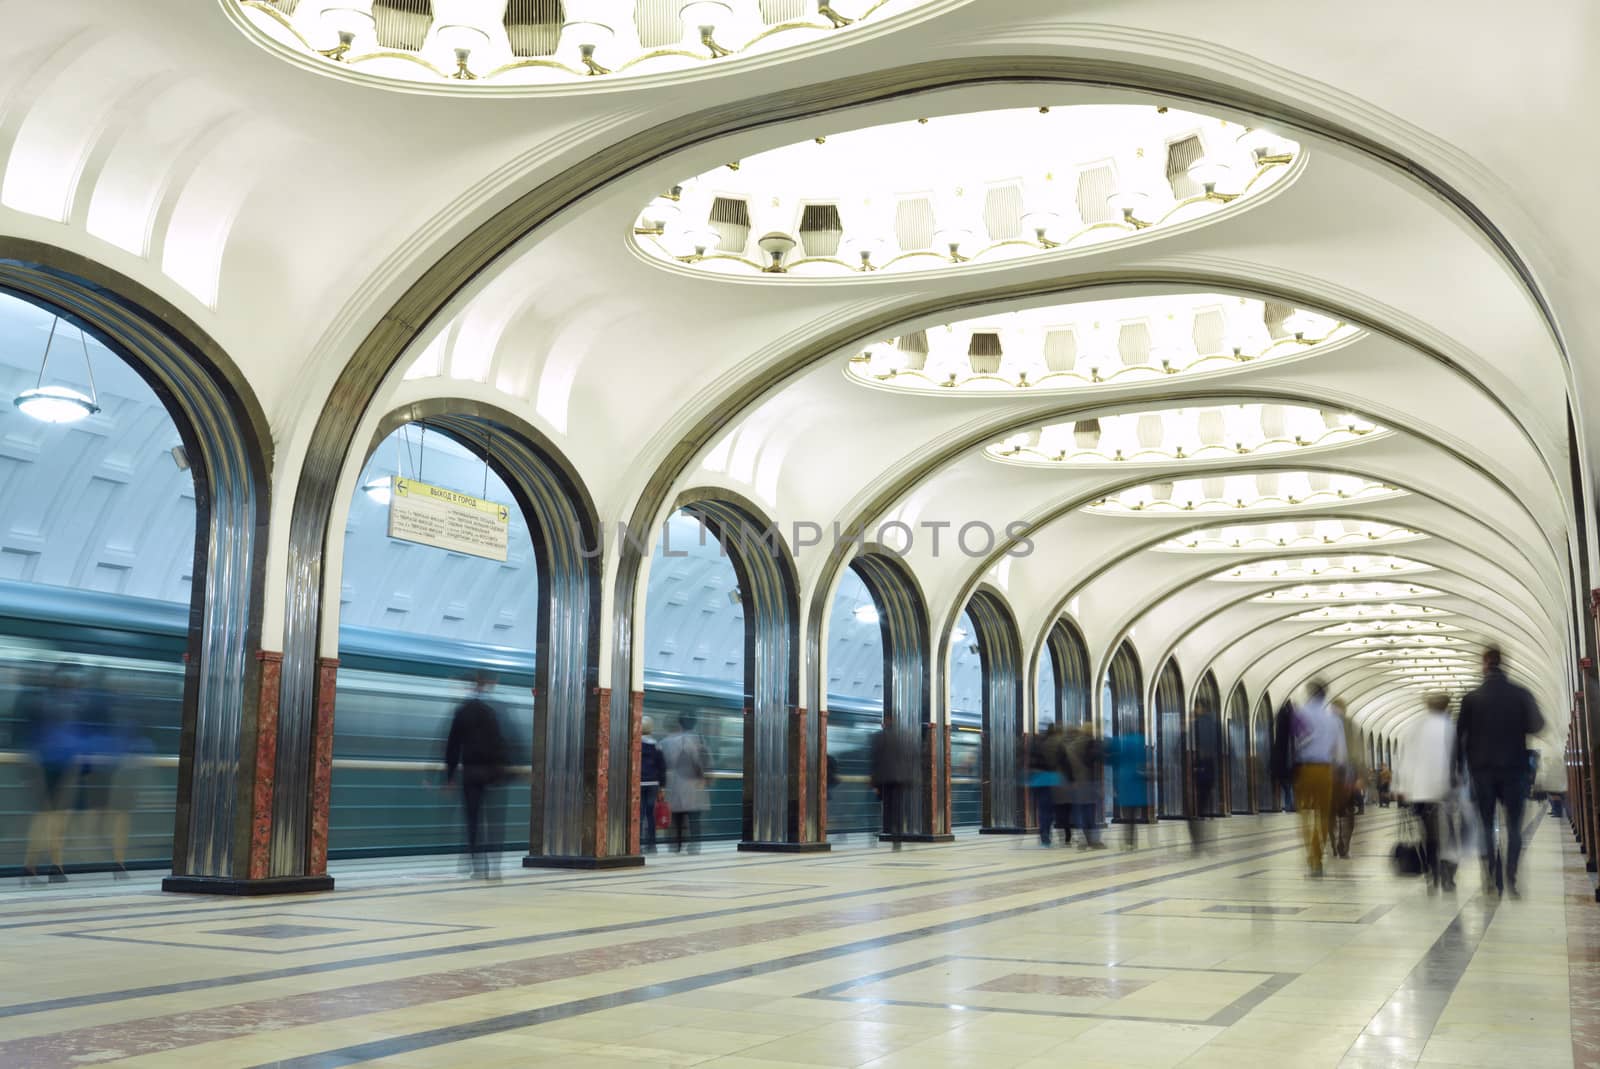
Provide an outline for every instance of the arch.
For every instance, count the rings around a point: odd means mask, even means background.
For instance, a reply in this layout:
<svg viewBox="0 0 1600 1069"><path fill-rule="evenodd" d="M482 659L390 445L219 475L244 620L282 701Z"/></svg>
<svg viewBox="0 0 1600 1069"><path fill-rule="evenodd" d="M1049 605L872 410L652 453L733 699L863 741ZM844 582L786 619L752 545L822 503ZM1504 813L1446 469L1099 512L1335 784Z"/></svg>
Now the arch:
<svg viewBox="0 0 1600 1069"><path fill-rule="evenodd" d="M1241 680L1230 693L1226 709L1227 762L1225 779L1226 785L1221 812L1238 814L1251 813L1251 752L1250 707L1244 685Z"/></svg>
<svg viewBox="0 0 1600 1069"><path fill-rule="evenodd" d="M1213 671L1209 669L1202 675L1191 699L1191 715L1186 734L1189 740L1186 756L1187 784L1184 797L1188 815L1219 816L1226 813L1227 757L1227 737L1219 685ZM1196 758L1209 744L1217 762L1210 771L1209 783L1202 782L1206 778L1198 773ZM1196 719L1202 706L1213 721L1209 724L1201 724ZM1201 735L1203 730L1211 735L1209 741Z"/></svg>
<svg viewBox="0 0 1600 1069"><path fill-rule="evenodd" d="M918 759L904 801L904 825L899 837L916 841L948 837L950 793L931 775L935 726L930 719L931 674L928 613L921 588L911 571L893 551L868 543L848 564L864 583L878 611L884 651L884 730L909 740ZM808 640L820 643L819 624L814 613ZM948 728L940 732L940 748L948 750Z"/></svg>
<svg viewBox="0 0 1600 1069"><path fill-rule="evenodd" d="M1281 802L1272 779L1271 758L1274 709L1269 691L1263 690L1257 698L1253 712L1251 738L1253 757L1251 765L1251 810L1257 813L1277 811Z"/></svg>
<svg viewBox="0 0 1600 1069"><path fill-rule="evenodd" d="M1175 658L1168 657L1159 674L1151 694L1157 767L1156 784L1156 817L1185 817L1188 813L1187 798L1187 775L1184 688L1181 670Z"/></svg>
<svg viewBox="0 0 1600 1069"><path fill-rule="evenodd" d="M446 435L484 461L504 481L527 520L534 548L539 606L535 640L532 763L528 865L565 867L639 861L630 846L638 828L613 841L608 792L600 791L600 775L614 747L636 737L639 710L614 710L610 695L598 689L602 537L597 512L576 471L553 444L515 415L486 404L455 398L437 398L402 406L381 419L366 450L367 458L396 428L412 422ZM301 865L318 874L325 865L314 828L308 838L297 834L310 823L299 811L310 803L310 794L295 787L308 773L321 778L329 771L319 761L314 769L293 768L294 775L281 775L275 798L273 870L291 872ZM279 772L311 756L310 744L332 739L331 702L303 749L279 748ZM633 815L621 814L624 829Z"/></svg>
<svg viewBox="0 0 1600 1069"><path fill-rule="evenodd" d="M986 585L978 587L965 608L974 626L983 681L982 777L983 781L982 828L986 832L1018 832L1026 830L1027 810L1021 773L1024 725L1023 716L1020 633L1013 614L1000 591Z"/></svg>
<svg viewBox="0 0 1600 1069"><path fill-rule="evenodd" d="M163 884L169 890L216 890L257 874L265 830L252 806L264 750L269 762L273 742L270 697L277 684L277 660L259 655L265 542L260 533L269 510L272 440L267 421L249 385L223 349L180 310L140 284L89 259L43 243L0 237L0 291L42 307L82 328L123 359L150 385L176 426L194 477L196 532L173 851L173 876Z"/></svg>
<svg viewBox="0 0 1600 1069"><path fill-rule="evenodd" d="M804 711L799 708L799 600L797 575L792 553L775 526L753 502L728 490L689 490L679 496L675 506L701 521L717 539L733 566L744 611L744 685L745 721L740 850L796 849L803 843L807 782L815 782L817 745L804 732ZM808 849L828 849L825 843L808 842ZM627 812L638 809L634 800Z"/></svg>
<svg viewBox="0 0 1600 1069"><path fill-rule="evenodd" d="M1144 754L1147 762L1149 749L1145 724L1145 695L1142 670L1137 654L1130 640L1124 639L1109 660L1103 683L1102 706L1103 735L1115 737L1119 744L1131 739ZM1130 807L1118 798L1114 810L1109 798L1106 805L1118 821L1138 821L1152 819L1150 806Z"/></svg>
<svg viewBox="0 0 1600 1069"><path fill-rule="evenodd" d="M1057 717L1064 725L1089 724L1092 719L1092 701L1088 647L1078 626L1066 616L1058 615L1047 634L1046 643L1051 655L1057 702Z"/></svg>

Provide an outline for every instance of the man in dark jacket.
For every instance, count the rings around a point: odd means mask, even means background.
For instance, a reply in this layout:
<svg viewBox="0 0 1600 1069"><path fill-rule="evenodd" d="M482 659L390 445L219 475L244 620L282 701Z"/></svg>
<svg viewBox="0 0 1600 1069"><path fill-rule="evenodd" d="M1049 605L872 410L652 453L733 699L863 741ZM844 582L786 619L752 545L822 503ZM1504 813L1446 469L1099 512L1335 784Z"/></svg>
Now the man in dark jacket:
<svg viewBox="0 0 1600 1069"><path fill-rule="evenodd" d="M892 723L874 736L872 741L871 762L872 785L879 795L882 807L883 835L892 841L894 850L899 850L907 833L906 820L907 794L915 777L915 758L908 730Z"/></svg>
<svg viewBox="0 0 1600 1069"><path fill-rule="evenodd" d="M1527 790L1526 738L1541 731L1545 725L1531 692L1509 680L1502 671L1500 649L1491 646L1483 653L1484 679L1481 685L1462 699L1456 738L1457 765L1466 763L1482 826L1482 843L1486 886L1492 881L1496 892L1508 891L1513 898L1520 897L1516 879L1522 844L1522 812ZM1503 867L1495 830L1496 802L1504 809L1506 848Z"/></svg>
<svg viewBox="0 0 1600 1069"><path fill-rule="evenodd" d="M497 711L485 698L493 684L492 677L480 674L474 681L471 695L454 712L445 747L446 784L459 784L462 796L472 877L493 879L499 876L489 851L500 846L501 836L497 812L488 793L506 777L506 746Z"/></svg>

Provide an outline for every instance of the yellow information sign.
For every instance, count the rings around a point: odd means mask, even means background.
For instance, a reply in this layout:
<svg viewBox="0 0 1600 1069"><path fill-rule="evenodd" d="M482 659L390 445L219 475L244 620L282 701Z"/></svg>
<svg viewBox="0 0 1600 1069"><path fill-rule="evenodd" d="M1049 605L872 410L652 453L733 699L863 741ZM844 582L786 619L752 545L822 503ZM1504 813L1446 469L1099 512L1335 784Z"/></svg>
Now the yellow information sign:
<svg viewBox="0 0 1600 1069"><path fill-rule="evenodd" d="M508 556L509 506L395 475L391 480L388 532L389 537L469 555L505 562Z"/></svg>

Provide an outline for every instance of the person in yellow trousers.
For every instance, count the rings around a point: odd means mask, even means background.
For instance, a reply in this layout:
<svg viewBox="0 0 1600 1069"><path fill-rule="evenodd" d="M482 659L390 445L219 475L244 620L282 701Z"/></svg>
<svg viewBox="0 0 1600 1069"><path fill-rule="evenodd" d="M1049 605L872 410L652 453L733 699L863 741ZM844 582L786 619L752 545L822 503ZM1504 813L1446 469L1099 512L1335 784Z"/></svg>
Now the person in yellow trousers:
<svg viewBox="0 0 1600 1069"><path fill-rule="evenodd" d="M1295 794L1300 812L1306 848L1309 875L1320 878L1323 874L1323 847L1330 837L1334 816L1334 789L1336 772L1349 762L1343 724L1328 704L1325 684L1315 680L1311 685L1308 700L1295 710L1293 723L1296 772Z"/></svg>

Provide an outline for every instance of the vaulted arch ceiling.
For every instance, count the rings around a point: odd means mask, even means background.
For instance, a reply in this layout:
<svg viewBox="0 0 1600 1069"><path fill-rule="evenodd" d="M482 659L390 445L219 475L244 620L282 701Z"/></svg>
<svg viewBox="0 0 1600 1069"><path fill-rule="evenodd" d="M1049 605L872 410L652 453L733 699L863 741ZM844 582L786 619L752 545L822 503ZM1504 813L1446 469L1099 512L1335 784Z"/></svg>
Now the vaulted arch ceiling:
<svg viewBox="0 0 1600 1069"><path fill-rule="evenodd" d="M656 78L531 89L419 85L395 92L260 49L219 6L164 0L132 5L13 3L0 49L0 228L63 245L138 277L202 323L248 374L278 437L278 522L287 519L302 454L340 374L371 415L426 396L472 396L506 406L561 443L608 521L656 518L675 487L720 483L753 498L784 524L949 524L945 553L920 538L908 556L928 594L935 630L947 635L972 589L986 578L1005 592L1031 645L1070 608L1100 665L1130 632L1153 669L1174 652L1191 680L1214 664L1221 687L1285 693L1303 664L1346 641L1209 581L1223 567L1320 549L1296 544L1188 555L1155 548L1209 526L1319 520L1398 526L1426 537L1384 548L1431 565L1426 581L1468 642L1502 641L1518 671L1554 709L1571 687L1594 548L1587 408L1596 402L1596 218L1586 203L1594 147L1568 134L1598 77L1583 53L1585 15L1556 10L1508 26L1487 3L1448 21L1369 2L1275 16L1162 0L1075 5L1070 20L1049 0L931 0L881 28ZM1297 145L1269 189L1151 227L1111 224L1102 244L1023 224L1036 152L950 161L984 191L983 234L1027 255L955 255L947 269L862 271L828 252L833 218L784 200L865 197L848 167L824 186L778 192L795 238L850 270L711 273L693 250L647 251L640 210L684 179L791 146L874 143L873 129L998 111L1063 116L1090 106L1204 115L1202 149L1225 127L1266 126ZM1346 413L1383 432L1293 448L1258 417L1262 449L1227 452L1210 415L1239 405ZM1007 465L984 450L1117 423L1145 452L1107 463ZM1263 490L1264 512L1222 508L1248 475L1359 479L1404 492L1298 500ZM1221 482L1217 506L1095 515L1093 501L1182 480ZM1265 348L1214 344L1209 296L1261 307ZM1376 662L1349 656L1358 717L1385 724L1398 713ZM893 240L906 253L929 224L906 200L939 202L942 184L894 192ZM951 554L948 539L975 518L1027 543L1028 556L1009 555L1007 541ZM1382 67L1349 41L1353 28L1380 21L1409 63ZM1173 202L1192 196L1180 130L1156 136ZM1488 24L1503 77L1481 87L1460 73ZM821 547L797 554L803 596L837 580L836 562ZM1062 150L1063 167L1146 158L1121 143ZM954 358L958 383L897 391L878 375L912 376ZM1311 311L1343 332L1291 343L1284 309ZM1125 314L1074 325L1088 302L1153 301L1149 314ZM1176 453L1183 436L1143 417L1176 410L1211 449ZM706 206L719 246L739 238L740 212ZM1497 93L1516 84L1530 105L1508 123ZM754 186L741 254L760 247ZM1122 374L1078 358L1098 345ZM1526 146L1563 144L1559 163ZM372 373L349 371L358 348Z"/></svg>

